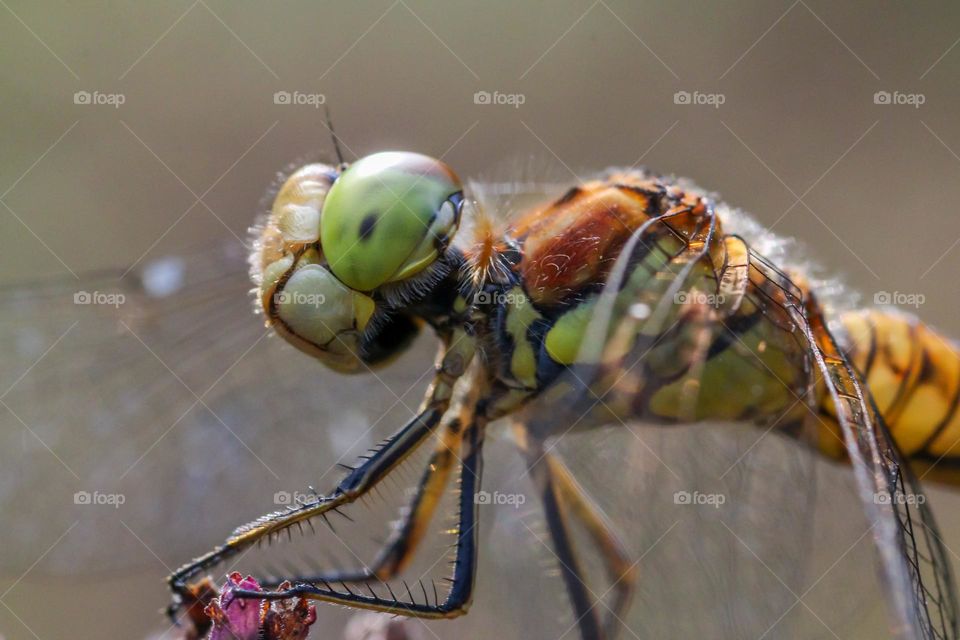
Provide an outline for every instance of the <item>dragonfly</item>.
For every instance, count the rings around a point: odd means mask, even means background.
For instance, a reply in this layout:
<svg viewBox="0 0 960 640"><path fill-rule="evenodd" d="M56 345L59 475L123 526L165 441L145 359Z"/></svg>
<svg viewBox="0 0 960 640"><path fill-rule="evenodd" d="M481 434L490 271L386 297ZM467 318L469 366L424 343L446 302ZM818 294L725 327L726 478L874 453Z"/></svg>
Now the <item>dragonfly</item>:
<svg viewBox="0 0 960 640"><path fill-rule="evenodd" d="M841 495L843 477L858 518L828 514L827 524L865 523L829 555L835 565L865 538L889 617L881 626L896 638L958 638L955 587L945 546L917 477L955 484L960 350L913 316L889 309L844 309L835 290L747 217L693 185L639 169L611 169L576 185L467 182L442 161L412 152L382 152L347 163L312 162L285 174L269 199L249 257L233 249L158 260L140 271L132 285L88 278L84 292L70 286L17 288L3 304L55 327L52 340L29 322L12 324L4 340L29 367L8 372L12 428L39 450L7 461L21 476L0 494L5 510L37 514L12 529L11 559L62 513L64 505L31 500L50 480L51 458L82 440L81 474L96 487L124 481L150 488L118 508L143 514L50 556L62 573L115 566L135 527L151 528L170 550L215 537L231 513L263 493L250 479L273 462L310 469L316 462L312 433L368 434L355 416L343 427L344 392L312 376L317 360L364 394L363 381L387 369L405 370L424 345L418 334L431 332L440 345L423 399L404 424L360 456L328 490L275 495L280 508L239 527L220 545L170 573L171 615L182 617L210 573L253 567L260 589L234 592L239 598L309 600L425 619L483 616L482 561L489 550L480 517L496 502L510 513L526 494L483 491L484 448L497 425L505 425L523 464L520 474L538 501L543 531L526 526L498 553L508 563L547 552L570 609L560 629L586 639L637 636L785 637L781 622L829 572L804 577L823 495ZM379 523L363 514L413 466L406 507L369 559L350 549L347 566L323 566L330 544L354 542L346 527L365 533ZM441 583L402 579L427 549L434 527L447 537ZM537 588L515 584L535 577L500 569L512 578L508 590L535 601ZM337 542L259 560L329 532ZM242 266L248 258L258 319L249 312ZM678 596L700 603L690 609L657 606ZM541 620L517 637L552 637ZM91 353L108 373L89 381ZM120 494L80 492L80 504ZM824 633L834 625L820 609L814 624ZM44 426L63 414L71 418L59 428ZM827 475L827 488L814 486L815 474ZM208 428L177 429L191 419ZM235 430L252 416L257 428ZM50 300L73 303L68 314ZM74 320L79 308L92 322Z"/></svg>

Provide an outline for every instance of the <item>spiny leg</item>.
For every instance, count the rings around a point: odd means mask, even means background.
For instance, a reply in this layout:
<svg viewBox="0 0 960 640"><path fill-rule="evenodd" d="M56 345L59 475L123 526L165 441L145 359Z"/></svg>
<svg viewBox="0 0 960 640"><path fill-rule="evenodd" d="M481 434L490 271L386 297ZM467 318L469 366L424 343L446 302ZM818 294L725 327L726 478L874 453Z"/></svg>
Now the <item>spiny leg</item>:
<svg viewBox="0 0 960 640"><path fill-rule="evenodd" d="M327 512L336 510L364 495L375 486L433 433L450 404L454 385L472 359L474 348L473 341L454 335L445 337L435 376L419 413L378 447L340 482L331 495L317 498L284 511L268 514L236 530L225 543L181 568L167 578L175 598L167 610L169 616L174 619L181 605L191 601L190 582L211 568L240 553L252 545L285 529L316 517L326 517Z"/></svg>
<svg viewBox="0 0 960 640"><path fill-rule="evenodd" d="M559 458L544 449L542 441L530 437L523 425L516 425L517 441L527 461L529 471L536 488L540 491L546 520L581 635L584 640L613 639L621 616L628 606L636 583L635 572L622 545L601 513L588 497ZM570 534L571 516L583 525L602 556L615 596L602 625L592 598Z"/></svg>
<svg viewBox="0 0 960 640"><path fill-rule="evenodd" d="M456 550L451 588L444 600L431 603L424 590L424 603L416 602L408 588L409 602L396 597L382 598L372 591L367 595L349 590L339 592L327 581L321 580L322 585L301 582L286 590L274 591L250 591L238 590L234 592L237 596L272 600L302 597L360 608L424 618L451 618L465 613L472 599L477 560L477 513L478 505L475 496L479 486L482 469L482 450L484 423L479 419L466 424L461 441L461 460L459 509Z"/></svg>
<svg viewBox="0 0 960 640"><path fill-rule="evenodd" d="M300 522L307 521L314 517L325 517L327 512L334 511L367 493L391 470L417 448L433 431L440 419L440 411L436 408L427 408L415 417L389 439L362 464L353 470L337 487L330 497L320 497L284 511L268 514L236 530L225 543L181 568L168 577L168 583L176 596L166 612L173 620L181 605L191 601L190 582L211 568L240 553L254 544Z"/></svg>
<svg viewBox="0 0 960 640"><path fill-rule="evenodd" d="M400 525L393 533L370 567L327 572L313 575L297 576L289 581L315 583L362 582L374 579L384 582L393 578L409 563L416 551L439 504L453 468L457 460L456 456L461 444L462 435L460 422L455 420L443 426L435 449L426 464L415 494L408 505ZM270 581L262 583L265 588L278 586L279 582Z"/></svg>

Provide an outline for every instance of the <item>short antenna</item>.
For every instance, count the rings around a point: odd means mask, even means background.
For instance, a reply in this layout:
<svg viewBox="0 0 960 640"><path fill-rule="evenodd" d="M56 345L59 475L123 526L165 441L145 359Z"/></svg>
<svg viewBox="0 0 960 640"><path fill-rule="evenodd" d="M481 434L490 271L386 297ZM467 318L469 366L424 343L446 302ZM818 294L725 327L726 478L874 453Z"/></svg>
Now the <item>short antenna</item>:
<svg viewBox="0 0 960 640"><path fill-rule="evenodd" d="M327 127L331 135L332 141L339 164L341 167L346 165L339 142L339 139L334 129L330 110L329 106L325 104L324 106L325 110Z"/></svg>

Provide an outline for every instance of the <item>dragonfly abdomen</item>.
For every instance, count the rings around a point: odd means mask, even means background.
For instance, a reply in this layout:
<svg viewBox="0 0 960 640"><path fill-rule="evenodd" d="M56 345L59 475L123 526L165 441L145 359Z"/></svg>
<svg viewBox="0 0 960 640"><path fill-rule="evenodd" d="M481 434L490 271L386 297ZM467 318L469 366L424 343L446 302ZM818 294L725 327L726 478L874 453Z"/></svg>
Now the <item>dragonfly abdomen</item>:
<svg viewBox="0 0 960 640"><path fill-rule="evenodd" d="M960 440L960 350L956 344L910 314L889 309L872 309L847 313L840 318L843 330L844 348L851 362L866 383L879 411L901 451L922 466L926 463L954 459L960 461L960 449L954 447ZM834 456L842 456L843 445L828 432L821 436L821 449ZM940 473L941 479L960 484L960 473L951 478ZM832 413L832 407L824 407L827 411Z"/></svg>

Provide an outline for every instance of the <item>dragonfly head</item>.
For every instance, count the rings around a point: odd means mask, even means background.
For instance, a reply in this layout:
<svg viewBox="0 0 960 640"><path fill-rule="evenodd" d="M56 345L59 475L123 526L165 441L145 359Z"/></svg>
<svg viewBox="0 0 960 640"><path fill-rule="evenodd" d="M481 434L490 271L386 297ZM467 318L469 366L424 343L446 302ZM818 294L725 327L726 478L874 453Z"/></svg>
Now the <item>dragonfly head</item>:
<svg viewBox="0 0 960 640"><path fill-rule="evenodd" d="M388 361L411 342L420 324L394 308L397 290L429 280L438 268L459 224L463 198L462 185L454 172L440 160L409 152L383 152L364 157L342 170L323 164L309 164L295 171L279 190L251 261L260 303L269 324L288 341L339 371L354 372Z"/></svg>

